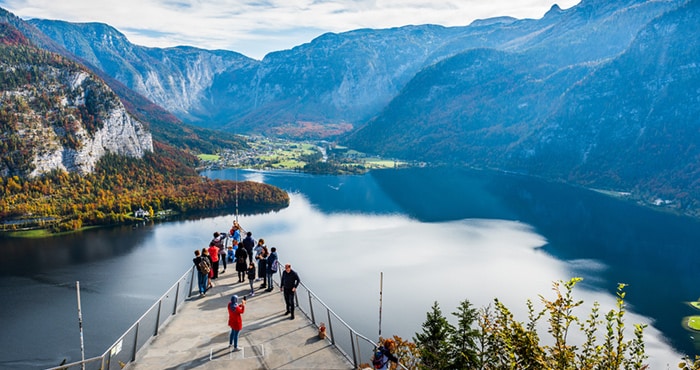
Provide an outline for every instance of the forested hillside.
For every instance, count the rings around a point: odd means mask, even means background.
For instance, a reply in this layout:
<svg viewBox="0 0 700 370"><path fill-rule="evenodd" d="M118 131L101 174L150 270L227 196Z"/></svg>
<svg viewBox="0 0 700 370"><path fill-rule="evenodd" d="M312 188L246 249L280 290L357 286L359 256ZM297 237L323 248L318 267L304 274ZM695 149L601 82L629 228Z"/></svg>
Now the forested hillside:
<svg viewBox="0 0 700 370"><path fill-rule="evenodd" d="M17 28L7 23L0 23L0 103L0 160L0 229L7 231L41 228L56 232L78 229L85 226L125 223L134 220L133 212L140 208L148 211L150 217L166 214L232 209L237 202L243 211L279 209L288 206L289 198L285 192L275 187L257 183L207 180L196 173L198 158L180 149L152 140L147 126L130 114L115 93L97 76L84 67L58 54L38 48ZM158 115L161 110L137 96L125 99L141 118L162 117L161 127L171 127L160 132L189 150L202 148L200 134L209 136L207 142L212 150L231 143L246 144L240 139L231 140L203 129L192 130L169 122L169 115Z"/></svg>
<svg viewBox="0 0 700 370"><path fill-rule="evenodd" d="M133 212L140 208L147 210L152 217L163 211L178 213L221 210L234 210L237 194L239 207L245 212L272 210L278 210L287 206L289 201L288 195L280 189L260 183L211 180L198 175L192 166L198 159L171 147L156 143L155 151L146 155L142 160L114 155L107 155L101 159L95 172L85 175L56 171L40 178L27 179L14 176L0 179L0 215L3 230L8 231L39 227L57 231L75 230L85 226L115 224L134 221Z"/></svg>

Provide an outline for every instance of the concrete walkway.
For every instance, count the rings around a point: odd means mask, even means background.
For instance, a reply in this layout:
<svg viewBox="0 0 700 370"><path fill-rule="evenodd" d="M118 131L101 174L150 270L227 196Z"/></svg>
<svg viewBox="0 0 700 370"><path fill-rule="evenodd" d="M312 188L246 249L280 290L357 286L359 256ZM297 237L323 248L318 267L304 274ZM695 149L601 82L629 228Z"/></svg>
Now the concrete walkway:
<svg viewBox="0 0 700 370"><path fill-rule="evenodd" d="M318 339L318 330L305 315L297 309L295 320L290 320L288 315L284 315L285 307L282 294L278 287L270 293L258 288L261 282L255 282L256 295L248 298L243 319L243 328L239 337L239 351L233 352L228 348L229 334L227 305L232 295L236 294L241 298L249 293L249 282L239 283L235 270L229 269L214 282L215 286L202 299L196 295L188 298L177 314L161 329L158 335L137 354L136 361L127 365L125 369L135 370L146 369L277 369L353 369L353 365L327 340Z"/></svg>

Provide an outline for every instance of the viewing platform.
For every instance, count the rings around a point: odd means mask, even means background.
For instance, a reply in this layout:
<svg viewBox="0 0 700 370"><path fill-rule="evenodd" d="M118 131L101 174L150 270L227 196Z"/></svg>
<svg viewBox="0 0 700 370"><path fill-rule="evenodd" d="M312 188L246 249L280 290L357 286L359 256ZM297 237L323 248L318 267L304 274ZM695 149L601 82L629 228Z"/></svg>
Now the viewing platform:
<svg viewBox="0 0 700 370"><path fill-rule="evenodd" d="M259 288L261 281L253 283L257 291L251 298L248 280L239 284L236 270L228 269L214 281L214 285L203 298L196 293L196 280L192 295L186 299L177 312L135 356L135 361L127 363L126 370L156 369L303 369L355 369L353 365L329 339L320 339L317 326L306 313L296 308L294 321L285 313L285 306L282 293L277 285L271 293ZM248 296L245 312L242 316L243 327L239 337L239 351L232 351L229 347L229 334L227 305L234 294L240 297ZM304 298L298 290L298 300Z"/></svg>

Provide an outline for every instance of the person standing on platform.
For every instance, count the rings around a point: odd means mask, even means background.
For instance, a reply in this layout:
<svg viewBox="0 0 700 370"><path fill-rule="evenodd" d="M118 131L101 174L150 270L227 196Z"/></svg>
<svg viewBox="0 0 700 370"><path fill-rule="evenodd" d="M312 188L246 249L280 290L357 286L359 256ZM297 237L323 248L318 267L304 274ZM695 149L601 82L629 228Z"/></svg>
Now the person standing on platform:
<svg viewBox="0 0 700 370"><path fill-rule="evenodd" d="M215 244L219 250L219 256L218 258L220 267L223 264L223 270L219 273L224 273L227 267L226 256L226 249L225 245L227 240L225 231L224 233L214 232L212 241L210 242Z"/></svg>
<svg viewBox="0 0 700 370"><path fill-rule="evenodd" d="M296 289L300 282L298 274L291 268L291 264L285 264L285 268L281 278L281 285L280 289L283 290L285 303L286 305L286 310L285 314L291 314L290 319L293 320L294 318L295 298Z"/></svg>
<svg viewBox="0 0 700 370"><path fill-rule="evenodd" d="M276 250L276 247L272 247L271 252L267 259L266 278L266 282L264 282L263 286L267 286L267 289L265 291L269 292L273 290L273 274L277 273L278 265L278 258Z"/></svg>
<svg viewBox="0 0 700 370"><path fill-rule="evenodd" d="M209 246L208 253L209 251L209 256L212 262L212 267L213 275L212 279L214 279L214 280L218 278L219 270L218 272L219 264L219 249L213 241L211 241Z"/></svg>
<svg viewBox="0 0 700 370"><path fill-rule="evenodd" d="M238 342L239 334L242 329L242 319L241 315L244 313L245 309L246 300L245 295L238 305L238 295L233 295L229 304L228 305L228 310L229 316L228 321L228 325L231 329L229 341L229 348L233 347L232 351L239 351Z"/></svg>
<svg viewBox="0 0 700 370"><path fill-rule="evenodd" d="M266 288L267 266L267 258L269 254L267 247L263 245L261 252L255 257L258 261L258 278L260 278L255 280L262 280L263 282L260 288Z"/></svg>
<svg viewBox="0 0 700 370"><path fill-rule="evenodd" d="M247 262L247 254L246 249L239 245L239 246L236 250L235 255L236 265L235 265L238 276L238 282L244 282L248 265Z"/></svg>
<svg viewBox="0 0 700 370"><path fill-rule="evenodd" d="M210 267L213 266L213 263L210 256L209 255L209 249L207 248L202 248L201 257L207 259L209 263ZM210 269L207 281L207 290L213 287L212 279L214 271L211 267Z"/></svg>
<svg viewBox="0 0 700 370"><path fill-rule="evenodd" d="M251 262L248 267L247 272L246 270L248 281L249 281L250 291L250 296L254 296L255 295L254 288L254 282L256 274L256 270L255 263Z"/></svg>
<svg viewBox="0 0 700 370"><path fill-rule="evenodd" d="M237 221L234 220L231 228L229 232L230 237L234 240L235 240L237 244L241 242L241 228Z"/></svg>
<svg viewBox="0 0 700 370"><path fill-rule="evenodd" d="M203 297L206 293L208 285L208 276L211 269L208 258L202 257L199 250L194 250L195 257L193 262L197 269L198 273L198 288L200 297Z"/></svg>
<svg viewBox="0 0 700 370"><path fill-rule="evenodd" d="M247 253L249 261L248 260L249 263L253 261L254 254L252 253L256 243L252 237L252 232L248 231L246 235L246 236L241 243L245 249Z"/></svg>

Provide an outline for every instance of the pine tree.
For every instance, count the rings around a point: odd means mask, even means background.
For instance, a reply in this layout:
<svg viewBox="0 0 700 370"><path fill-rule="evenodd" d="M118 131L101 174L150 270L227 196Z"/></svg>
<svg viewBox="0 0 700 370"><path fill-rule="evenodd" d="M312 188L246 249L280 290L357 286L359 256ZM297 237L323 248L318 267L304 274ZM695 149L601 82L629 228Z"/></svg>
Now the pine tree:
<svg viewBox="0 0 700 370"><path fill-rule="evenodd" d="M477 320L478 316L478 310L474 308L468 300L464 300L459 305L456 312L451 313L458 319L457 325L450 339L454 353L450 357L452 360L452 369L475 369L479 367L479 359L476 342L479 336L479 330L474 329L472 326Z"/></svg>
<svg viewBox="0 0 700 370"><path fill-rule="evenodd" d="M426 315L426 320L422 325L422 333L416 333L414 340L419 349L420 360L419 367L423 369L431 369L435 370L446 369L451 369L452 355L454 352L450 339L455 329L442 314L437 301L435 301L430 311Z"/></svg>

